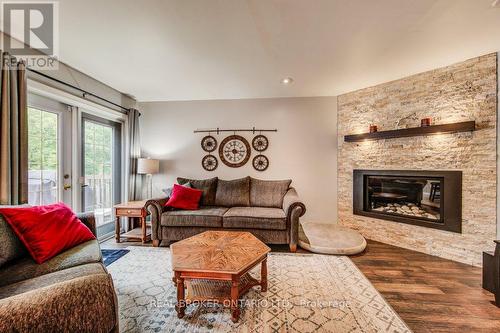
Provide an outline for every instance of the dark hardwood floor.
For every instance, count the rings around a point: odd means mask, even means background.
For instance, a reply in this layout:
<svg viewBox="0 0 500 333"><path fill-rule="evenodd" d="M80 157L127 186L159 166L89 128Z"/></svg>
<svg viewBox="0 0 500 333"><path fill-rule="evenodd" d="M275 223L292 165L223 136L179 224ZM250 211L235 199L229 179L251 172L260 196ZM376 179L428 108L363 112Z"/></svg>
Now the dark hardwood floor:
<svg viewBox="0 0 500 333"><path fill-rule="evenodd" d="M373 241L368 241L368 248L363 254L351 257L353 261L414 332L500 332L500 309L495 306L493 302L494 296L481 288L482 276L482 270L479 268Z"/></svg>
<svg viewBox="0 0 500 333"><path fill-rule="evenodd" d="M369 240L367 249L362 254L350 257L357 266L414 332L500 332L500 309L493 304L494 296L481 288L482 273L480 268L475 267L413 251ZM143 245L139 243L125 242L117 244L111 239L102 244L102 248L120 248L132 245L151 246L151 243ZM288 246L272 246L273 251L287 251Z"/></svg>

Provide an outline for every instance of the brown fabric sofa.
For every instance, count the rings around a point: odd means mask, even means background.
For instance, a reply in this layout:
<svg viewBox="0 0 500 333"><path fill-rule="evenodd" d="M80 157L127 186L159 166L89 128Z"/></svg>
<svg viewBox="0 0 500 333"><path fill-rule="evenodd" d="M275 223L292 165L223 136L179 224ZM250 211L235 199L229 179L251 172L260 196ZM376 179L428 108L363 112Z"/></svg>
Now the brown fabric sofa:
<svg viewBox="0 0 500 333"><path fill-rule="evenodd" d="M203 194L200 203L200 210L176 210L164 207L168 198L154 199L147 201L146 206L152 217L152 238L154 246L168 246L171 242L180 240L208 230L223 230L246 231L250 232L267 244L289 244L291 252L296 252L298 237L299 218L305 213L305 207L294 188L290 187L291 180L268 181L247 177L228 181L215 178L201 180L182 178L177 179L179 184L190 183L192 187L202 190Z"/></svg>
<svg viewBox="0 0 500 333"><path fill-rule="evenodd" d="M118 332L118 305L112 279L103 265L100 248L96 239L81 244L60 254L44 263L39 265L25 252L18 258L0 265L0 332ZM80 214L79 218L96 235L95 217L91 214Z"/></svg>

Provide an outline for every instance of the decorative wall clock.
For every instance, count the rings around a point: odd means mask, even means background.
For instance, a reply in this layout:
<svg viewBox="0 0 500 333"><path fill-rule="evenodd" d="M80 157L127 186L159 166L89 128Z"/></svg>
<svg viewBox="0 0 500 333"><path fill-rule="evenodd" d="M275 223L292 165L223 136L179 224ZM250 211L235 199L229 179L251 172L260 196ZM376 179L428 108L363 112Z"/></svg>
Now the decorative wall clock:
<svg viewBox="0 0 500 333"><path fill-rule="evenodd" d="M205 136L201 141L201 146L204 151L209 152L213 152L217 147L217 141L213 136L209 135L207 136Z"/></svg>
<svg viewBox="0 0 500 333"><path fill-rule="evenodd" d="M262 135L258 135L254 137L252 141L252 145L255 150L261 152L266 150L267 149L269 145L269 141L266 136Z"/></svg>
<svg viewBox="0 0 500 333"><path fill-rule="evenodd" d="M215 156L209 154L209 155L204 156L202 160L202 165L205 170L210 171L214 171L218 166L218 162Z"/></svg>
<svg viewBox="0 0 500 333"><path fill-rule="evenodd" d="M244 137L237 135L232 135L225 138L221 143L219 147L219 155L222 162L226 165L233 168L240 167L246 164L249 159L251 154L251 150L250 146L248 142Z"/></svg>
<svg viewBox="0 0 500 333"><path fill-rule="evenodd" d="M269 164L269 161L267 157L263 155L258 155L254 157L252 162L254 169L256 169L258 171L264 171L268 168Z"/></svg>

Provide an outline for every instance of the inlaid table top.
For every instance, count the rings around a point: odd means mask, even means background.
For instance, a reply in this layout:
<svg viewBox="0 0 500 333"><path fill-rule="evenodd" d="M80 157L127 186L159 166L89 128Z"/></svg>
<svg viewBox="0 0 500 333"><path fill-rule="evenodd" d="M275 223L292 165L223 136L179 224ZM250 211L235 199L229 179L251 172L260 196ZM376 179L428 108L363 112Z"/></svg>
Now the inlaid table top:
<svg viewBox="0 0 500 333"><path fill-rule="evenodd" d="M249 232L217 231L207 231L202 233L175 243L170 246L172 253L172 265L174 271L186 271L207 272L237 274L254 265L270 252L270 248L259 240Z"/></svg>

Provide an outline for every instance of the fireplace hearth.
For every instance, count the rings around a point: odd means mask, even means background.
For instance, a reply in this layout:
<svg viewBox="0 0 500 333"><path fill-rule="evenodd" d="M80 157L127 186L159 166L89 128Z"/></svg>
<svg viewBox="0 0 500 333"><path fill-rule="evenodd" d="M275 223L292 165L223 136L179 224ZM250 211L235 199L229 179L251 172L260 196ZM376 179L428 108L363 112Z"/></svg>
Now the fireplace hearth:
<svg viewBox="0 0 500 333"><path fill-rule="evenodd" d="M409 224L461 233L461 207L462 171L433 171L373 170L354 170L353 194L354 214Z"/></svg>

